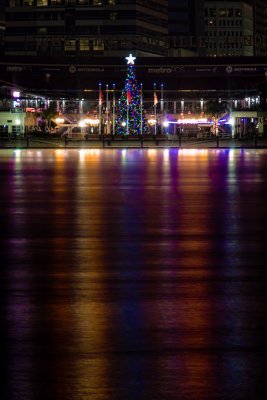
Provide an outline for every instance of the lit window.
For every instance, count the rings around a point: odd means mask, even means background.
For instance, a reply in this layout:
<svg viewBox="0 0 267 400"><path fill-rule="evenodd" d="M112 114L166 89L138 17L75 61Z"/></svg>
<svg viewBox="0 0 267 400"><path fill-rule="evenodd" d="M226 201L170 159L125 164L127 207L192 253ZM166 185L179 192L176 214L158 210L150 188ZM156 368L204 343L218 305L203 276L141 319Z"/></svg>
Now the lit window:
<svg viewBox="0 0 267 400"><path fill-rule="evenodd" d="M114 12L113 12L111 13L110 14L110 20L116 20L117 18L118 13Z"/></svg>
<svg viewBox="0 0 267 400"><path fill-rule="evenodd" d="M97 51L101 51L104 50L104 42L98 39L96 39L95 41L94 39L93 46L93 50Z"/></svg>
<svg viewBox="0 0 267 400"><path fill-rule="evenodd" d="M220 17L225 16L226 16L226 10L224 8L220 8L219 11L219 16L222 16Z"/></svg>
<svg viewBox="0 0 267 400"><path fill-rule="evenodd" d="M88 5L89 3L89 1L87 0L78 0L78 5Z"/></svg>
<svg viewBox="0 0 267 400"><path fill-rule="evenodd" d="M33 6L34 5L34 1L32 0L23 0L23 6Z"/></svg>
<svg viewBox="0 0 267 400"><path fill-rule="evenodd" d="M80 42L80 50L82 51L86 51L90 50L89 40L87 39L81 39Z"/></svg>
<svg viewBox="0 0 267 400"><path fill-rule="evenodd" d="M65 51L75 51L76 49L76 41L74 40L66 40L65 43Z"/></svg>
<svg viewBox="0 0 267 400"><path fill-rule="evenodd" d="M63 5L64 4L64 0L50 0L52 6L53 5Z"/></svg>
<svg viewBox="0 0 267 400"><path fill-rule="evenodd" d="M47 28L45 27L41 27L39 28L38 29L38 34L44 35L42 34L47 34Z"/></svg>
<svg viewBox="0 0 267 400"><path fill-rule="evenodd" d="M20 5L20 0L10 0L9 2L9 6L12 7L19 7Z"/></svg>
<svg viewBox="0 0 267 400"><path fill-rule="evenodd" d="M37 7L47 6L48 4L48 0L37 0Z"/></svg>
<svg viewBox="0 0 267 400"><path fill-rule="evenodd" d="M21 127L18 123L18 125L12 125L12 134L17 134L21 132Z"/></svg>
<svg viewBox="0 0 267 400"><path fill-rule="evenodd" d="M116 0L109 0L108 3L110 5L116 5Z"/></svg>

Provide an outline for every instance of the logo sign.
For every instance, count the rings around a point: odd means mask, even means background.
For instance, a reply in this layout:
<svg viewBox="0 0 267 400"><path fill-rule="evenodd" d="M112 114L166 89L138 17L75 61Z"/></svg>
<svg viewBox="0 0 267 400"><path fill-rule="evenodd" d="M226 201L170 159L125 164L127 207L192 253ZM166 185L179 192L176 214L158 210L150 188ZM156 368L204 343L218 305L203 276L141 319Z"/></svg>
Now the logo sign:
<svg viewBox="0 0 267 400"><path fill-rule="evenodd" d="M70 73L75 73L76 71L76 66L74 65L70 65L69 70Z"/></svg>

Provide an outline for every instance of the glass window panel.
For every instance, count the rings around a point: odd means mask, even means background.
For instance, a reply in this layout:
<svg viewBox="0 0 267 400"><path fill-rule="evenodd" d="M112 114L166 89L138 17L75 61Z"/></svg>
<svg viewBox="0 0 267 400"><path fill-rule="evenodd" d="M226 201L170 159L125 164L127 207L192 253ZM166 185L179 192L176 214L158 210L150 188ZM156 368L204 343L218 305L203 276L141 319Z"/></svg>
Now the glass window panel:
<svg viewBox="0 0 267 400"><path fill-rule="evenodd" d="M48 4L48 0L37 0L37 7L47 6Z"/></svg>
<svg viewBox="0 0 267 400"><path fill-rule="evenodd" d="M65 50L68 51L75 51L76 49L76 41L74 40L66 40L65 43Z"/></svg>
<svg viewBox="0 0 267 400"><path fill-rule="evenodd" d="M34 0L23 0L23 6L33 6L34 4Z"/></svg>
<svg viewBox="0 0 267 400"><path fill-rule="evenodd" d="M9 6L12 7L16 7L20 6L20 0L10 0L9 2Z"/></svg>
<svg viewBox="0 0 267 400"><path fill-rule="evenodd" d="M80 50L83 51L88 51L90 50L90 46L89 41L88 39L81 39L80 42Z"/></svg>

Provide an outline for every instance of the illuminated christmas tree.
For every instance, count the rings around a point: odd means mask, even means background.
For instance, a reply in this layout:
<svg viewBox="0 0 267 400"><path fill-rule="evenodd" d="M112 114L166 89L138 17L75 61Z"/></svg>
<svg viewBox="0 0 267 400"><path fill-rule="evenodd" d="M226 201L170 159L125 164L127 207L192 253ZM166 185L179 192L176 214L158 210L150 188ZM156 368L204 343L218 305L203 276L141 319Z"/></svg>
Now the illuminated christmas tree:
<svg viewBox="0 0 267 400"><path fill-rule="evenodd" d="M131 134L142 135L147 132L147 128L146 121L143 108L142 87L143 86L139 86L135 74L134 63L135 57L131 54L126 58L128 66L127 75L124 87L118 103L118 110L116 122L118 134L127 135Z"/></svg>

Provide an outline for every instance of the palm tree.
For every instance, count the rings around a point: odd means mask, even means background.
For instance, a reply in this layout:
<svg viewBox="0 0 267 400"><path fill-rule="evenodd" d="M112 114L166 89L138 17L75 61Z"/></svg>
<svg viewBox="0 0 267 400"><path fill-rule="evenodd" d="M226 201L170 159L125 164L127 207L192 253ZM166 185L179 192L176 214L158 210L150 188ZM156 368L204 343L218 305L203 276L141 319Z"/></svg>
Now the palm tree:
<svg viewBox="0 0 267 400"><path fill-rule="evenodd" d="M206 103L205 112L208 116L218 119L229 110L229 106L227 102L226 101L222 101L219 99L215 99L217 100L211 100Z"/></svg>
<svg viewBox="0 0 267 400"><path fill-rule="evenodd" d="M213 132L216 137L217 148L218 146L219 148L219 139L218 122L219 118L228 111L229 107L227 102L222 102L221 99L214 99L216 100L211 100L206 103L205 111L206 115L212 118L214 122L213 128Z"/></svg>
<svg viewBox="0 0 267 400"><path fill-rule="evenodd" d="M211 117L214 121L214 129L213 131L217 138L218 140L218 122L219 118L223 115L228 111L229 111L229 106L227 102L225 101L221 101L221 99L214 99L216 100L211 100L206 103L205 112L207 116Z"/></svg>
<svg viewBox="0 0 267 400"><path fill-rule="evenodd" d="M52 121L57 115L58 114L56 110L54 105L52 103L49 107L42 112L42 116L45 120L49 131L51 130Z"/></svg>

